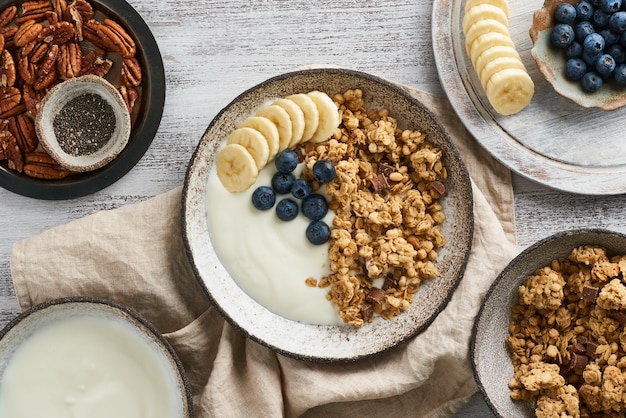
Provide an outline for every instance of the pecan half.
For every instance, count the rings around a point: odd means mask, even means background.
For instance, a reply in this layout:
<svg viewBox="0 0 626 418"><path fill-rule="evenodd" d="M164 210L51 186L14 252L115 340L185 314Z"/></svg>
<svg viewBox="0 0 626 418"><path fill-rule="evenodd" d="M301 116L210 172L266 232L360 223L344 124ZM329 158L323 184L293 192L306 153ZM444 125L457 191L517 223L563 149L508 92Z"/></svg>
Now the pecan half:
<svg viewBox="0 0 626 418"><path fill-rule="evenodd" d="M57 16L57 21L60 21L64 19L65 13L67 8L67 4L65 0L52 0L53 6L54 11Z"/></svg>
<svg viewBox="0 0 626 418"><path fill-rule="evenodd" d="M45 153L41 152L35 152L26 154L25 163L23 169L24 173L29 176L34 178L50 180L56 180L64 178L70 174L70 170L67 169L58 164L52 157Z"/></svg>
<svg viewBox="0 0 626 418"><path fill-rule="evenodd" d="M21 151L14 136L8 130L0 131L0 145L2 148L5 157L8 161L8 167L13 170L20 172L22 172L24 165L23 156Z"/></svg>
<svg viewBox="0 0 626 418"><path fill-rule="evenodd" d="M12 49L15 47L14 42L14 36L18 29L16 26L10 25L12 26L7 26L3 28L0 28L0 35L2 35L4 39L4 47L7 49Z"/></svg>
<svg viewBox="0 0 626 418"><path fill-rule="evenodd" d="M39 34L37 38L38 40L54 45L61 45L67 42L75 36L75 30L73 25L70 22L62 21L52 25L50 25L42 30Z"/></svg>
<svg viewBox="0 0 626 418"><path fill-rule="evenodd" d="M97 28L97 33L101 40L108 50L119 53L124 58L129 58L134 56L136 52L136 47L135 43L128 33L117 23L110 19L104 19Z"/></svg>
<svg viewBox="0 0 626 418"><path fill-rule="evenodd" d="M138 97L138 93L136 89L132 87L128 87L123 85L118 88L126 105L130 113L132 113L136 101Z"/></svg>
<svg viewBox="0 0 626 418"><path fill-rule="evenodd" d="M78 42L82 41L84 37L83 34L83 17L74 5L70 5L67 9L66 14L66 20L74 24L75 32L75 37Z"/></svg>
<svg viewBox="0 0 626 418"><path fill-rule="evenodd" d="M17 13L17 6L13 5L13 6L6 7L0 14L0 27L4 27L11 23L15 17Z"/></svg>
<svg viewBox="0 0 626 418"><path fill-rule="evenodd" d="M56 69L56 65L53 65L50 71L46 73L40 73L37 77L33 85L36 90L43 90L50 87L57 82L60 81L58 77L58 70Z"/></svg>
<svg viewBox="0 0 626 418"><path fill-rule="evenodd" d="M107 59L103 58L104 51L91 51L84 55L82 61L81 66L81 70L79 75L94 74L102 77L108 73L112 66L113 62Z"/></svg>
<svg viewBox="0 0 626 418"><path fill-rule="evenodd" d="M130 58L125 58L122 63L122 68L120 78L123 84L127 86L131 86L138 87L142 82L142 70L138 60L134 57Z"/></svg>
<svg viewBox="0 0 626 418"><path fill-rule="evenodd" d="M32 63L36 64L46 57L47 54L50 47L50 45L44 42L37 41L33 41L33 42L29 44L22 49L23 52L29 51L27 55Z"/></svg>
<svg viewBox="0 0 626 418"><path fill-rule="evenodd" d="M33 117L37 115L38 105L46 94L45 90L35 90L35 89L31 82L30 84L24 84L23 88L23 92L24 104L27 110Z"/></svg>
<svg viewBox="0 0 626 418"><path fill-rule="evenodd" d="M42 30L44 26L40 23L38 23L32 19L27 21L19 27L17 31L14 36L14 46L21 47L36 39L39 34Z"/></svg>
<svg viewBox="0 0 626 418"><path fill-rule="evenodd" d="M58 14L54 11L49 11L47 12L46 13L46 19L48 22L48 23L52 25L57 23L60 21L59 18Z"/></svg>
<svg viewBox="0 0 626 418"><path fill-rule="evenodd" d="M39 142L37 137L33 120L25 114L20 114L9 118L8 127L9 130L16 139L18 145L23 152L28 153L35 151Z"/></svg>
<svg viewBox="0 0 626 418"><path fill-rule="evenodd" d="M0 56L0 86L13 86L16 81L16 69L14 60L10 52L5 49Z"/></svg>
<svg viewBox="0 0 626 418"><path fill-rule="evenodd" d="M36 75L36 68L34 64L30 62L29 56L19 56L17 66L17 71L22 80L26 83L31 84L35 83Z"/></svg>
<svg viewBox="0 0 626 418"><path fill-rule="evenodd" d="M5 86L3 87L0 86L0 117L17 107L21 100L21 95L20 90L14 87Z"/></svg>
<svg viewBox="0 0 626 418"><path fill-rule="evenodd" d="M83 19L83 35L84 39L92 43L96 48L103 49L107 48L100 37L97 32L101 23L94 19L89 19L87 20Z"/></svg>
<svg viewBox="0 0 626 418"><path fill-rule="evenodd" d="M22 4L22 13L15 17L14 21L16 25L20 26L25 22L32 19L39 22L44 20L46 16L46 12L52 10L52 4L47 0L42 0L38 1L36 0L34 1L27 1Z"/></svg>
<svg viewBox="0 0 626 418"><path fill-rule="evenodd" d="M78 43L74 42L70 42L60 46L60 53L57 62L57 68L62 76L69 78L75 77L80 73L82 65L82 51Z"/></svg>
<svg viewBox="0 0 626 418"><path fill-rule="evenodd" d="M94 12L93 7L85 0L75 0L73 4L73 5L78 11L81 15L83 19L84 22L93 18L95 13Z"/></svg>

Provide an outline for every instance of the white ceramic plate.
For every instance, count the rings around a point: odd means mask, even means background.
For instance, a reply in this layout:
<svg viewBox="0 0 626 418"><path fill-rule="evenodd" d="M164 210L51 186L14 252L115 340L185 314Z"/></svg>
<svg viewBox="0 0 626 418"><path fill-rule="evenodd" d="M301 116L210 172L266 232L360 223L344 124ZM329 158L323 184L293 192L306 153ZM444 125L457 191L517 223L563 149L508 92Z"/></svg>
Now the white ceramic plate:
<svg viewBox="0 0 626 418"><path fill-rule="evenodd" d="M433 5L432 26L432 39L436 64L441 83L452 105L467 128L483 147L512 171L547 186L568 192L593 195L621 194L626 192L626 141L622 138L626 115L623 109L607 112L596 108L590 109L582 107L556 93L540 73L530 54L532 44L529 33L534 12L543 6L543 0L510 1L510 34L535 84L535 94L529 106L518 114L504 117L497 114L490 106L465 51L461 22L466 0L435 0Z"/></svg>
<svg viewBox="0 0 626 418"><path fill-rule="evenodd" d="M222 110L209 125L190 162L184 185L182 211L184 243L193 268L207 295L229 323L252 339L282 354L301 359L320 361L344 361L366 357L389 349L425 330L446 305L463 274L471 246L473 231L472 193L468 174L455 148L432 114L404 91L392 84L370 75L344 69L319 69L289 73L270 79L243 93ZM449 176L445 183L447 191L442 203L446 217L442 230L448 242L440 251L436 263L440 276L423 284L410 307L406 312L388 321L379 318L359 329L348 326L325 326L305 324L286 319L271 312L256 302L237 286L215 253L209 233L206 216L206 190L207 180L219 145L235 127L243 115L249 115L266 100L291 94L319 90L332 95L352 88L362 88L368 108L376 109L385 108L397 119L400 128L418 129L426 133L429 141L442 149Z"/></svg>

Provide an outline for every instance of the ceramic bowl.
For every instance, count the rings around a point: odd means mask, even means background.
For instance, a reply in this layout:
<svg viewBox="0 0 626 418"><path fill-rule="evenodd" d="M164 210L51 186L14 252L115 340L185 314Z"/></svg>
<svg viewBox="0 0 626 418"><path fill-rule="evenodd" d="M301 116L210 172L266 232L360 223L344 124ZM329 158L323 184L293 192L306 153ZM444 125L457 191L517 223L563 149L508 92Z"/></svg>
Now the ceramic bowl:
<svg viewBox="0 0 626 418"><path fill-rule="evenodd" d="M565 75L566 59L562 50L552 47L549 40L551 31L555 24L554 13L559 4L566 3L575 5L579 0L546 0L542 8L534 12L532 25L529 32L533 44L531 55L535 61L540 72L558 94L586 108L599 108L608 111L618 109L626 104L626 87L618 86L613 83L606 83L597 91L593 93L585 93L581 87L579 81L569 80Z"/></svg>
<svg viewBox="0 0 626 418"><path fill-rule="evenodd" d="M30 395L33 402L41 402L39 388L46 393L67 396L64 401L69 402L72 397L77 398L77 408L88 408L98 392L105 400L110 393L117 395L107 398L122 401L127 397L119 393L120 388L126 389L131 397L140 398L134 391L133 385L143 381L153 381L150 390L167 400L161 404L168 418L189 418L193 416L191 393L182 365L170 345L154 327L131 308L106 300L95 298L73 297L48 301L35 306L16 317L0 333L0 413L7 407L2 398L10 395L11 387L2 388L2 382L30 382L36 389ZM54 375L60 376L55 363L58 354L42 355L49 360L47 364L28 370L23 367L25 363L39 364L33 350L35 341L42 342L41 338L48 338L46 349L63 356L73 352L77 366L67 370L67 376L72 376L73 385L84 384L82 396L72 384L65 390L53 390L46 386L37 387L34 382L49 382L51 378L54 385L60 385L67 380ZM98 356L82 356L83 352L74 352L71 348L89 342L81 341L85 333L72 332L75 321L85 321L82 326L97 327L98 331L115 330L97 344L106 347ZM113 359L126 366L126 370L136 370L135 374L125 374L111 366ZM95 407L113 406L97 401ZM55 335L60 338L51 343L50 335ZM70 348L64 334L72 341ZM100 376L105 380L98 384ZM51 370L45 371L48 363ZM21 371L16 380L17 370Z"/></svg>
<svg viewBox="0 0 626 418"><path fill-rule="evenodd" d="M577 229L552 235L530 246L509 263L493 283L485 297L475 322L471 344L471 357L475 378L485 400L493 412L500 417L518 417L535 416L531 403L511 400L508 383L514 374L507 342L512 307L518 303L518 287L539 268L549 265L553 259L566 256L575 248L582 245L598 245L606 248L609 255L617 255L626 254L626 235L601 229Z"/></svg>
<svg viewBox="0 0 626 418"><path fill-rule="evenodd" d="M432 114L406 92L392 83L365 73L344 69L313 69L288 73L269 79L239 95L212 120L192 156L185 179L182 201L183 236L187 254L197 277L210 299L230 324L255 341L285 355L300 359L316 361L344 361L367 357L390 349L425 330L445 307L463 275L472 242L473 224L472 193L468 173L457 151L444 130ZM442 228L448 243L440 250L436 265L441 275L434 280L425 282L407 311L388 321L379 318L359 329L345 325L312 325L287 319L273 313L247 295L233 280L215 252L207 220L207 183L220 145L242 120L253 113L256 108L271 99L316 90L323 91L331 96L355 88L362 88L367 108L375 109L387 108L397 120L400 128L418 129L426 133L429 141L442 149L444 163L448 171L447 192L442 202L446 218Z"/></svg>
<svg viewBox="0 0 626 418"><path fill-rule="evenodd" d="M130 114L119 91L110 83L103 78L93 75L87 75L69 79L57 85L50 89L40 104L35 120L35 129L41 145L60 165L72 171L79 172L91 171L102 167L117 157L127 144L130 136L131 128L131 121ZM105 144L94 152L75 155L66 151L60 142L65 132L60 132L54 128L55 120L64 107L73 100L85 95L96 95L103 99L110 107L114 115L115 126L111 136ZM100 115L97 119L102 119L104 115Z"/></svg>

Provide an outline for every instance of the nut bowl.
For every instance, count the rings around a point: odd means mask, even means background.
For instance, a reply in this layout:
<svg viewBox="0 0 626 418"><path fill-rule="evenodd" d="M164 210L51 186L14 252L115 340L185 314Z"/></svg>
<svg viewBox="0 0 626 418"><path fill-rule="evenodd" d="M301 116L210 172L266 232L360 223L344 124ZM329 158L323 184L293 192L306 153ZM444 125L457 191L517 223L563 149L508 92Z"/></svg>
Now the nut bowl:
<svg viewBox="0 0 626 418"><path fill-rule="evenodd" d="M392 83L371 75L351 70L335 68L324 68L291 72L269 79L239 95L211 121L191 159L185 179L182 200L183 239L189 260L196 275L208 297L231 325L253 340L282 354L299 359L325 362L354 360L367 357L390 349L425 330L446 306L463 275L472 242L473 228L472 192L467 171L457 151L444 130L430 112L406 92ZM442 231L448 241L440 250L435 264L440 274L435 279L425 281L407 310L390 320L378 318L360 328L342 324L313 324L287 318L274 313L256 301L238 286L217 253L206 213L211 210L211 200L207 198L208 183L216 178L215 161L223 142L241 121L253 114L255 110L272 99L318 90L331 96L356 88L361 89L368 109L388 109L389 115L397 119L399 129L417 129L427 134L427 140L441 149L448 177L445 183L447 191L441 201L446 218ZM233 262L242 263L258 255L255 253L242 254ZM247 215L262 220L258 211ZM325 263L329 264L327 251L322 253ZM306 256L318 250L311 245ZM313 291L325 291L329 289L307 288ZM267 215L276 222L271 210ZM217 225L213 232L222 232ZM275 242L275 237L263 239ZM303 229L302 236L295 235L305 241Z"/></svg>
<svg viewBox="0 0 626 418"><path fill-rule="evenodd" d="M554 13L557 7L563 3L576 4L579 0L546 0L542 8L534 12L532 24L529 32L533 45L531 51L531 55L535 61L540 72L546 80L558 94L585 108L597 108L608 111L618 109L626 104L626 87L618 86L613 83L604 83L600 89L593 93L586 93L581 87L579 81L569 80L565 75L566 59L562 51L550 45L550 33L555 24Z"/></svg>
<svg viewBox="0 0 626 418"><path fill-rule="evenodd" d="M587 245L597 245L605 248L608 256L626 254L626 235L611 231L599 229L577 229L552 235L528 247L513 260L508 265L495 280L485 296L475 322L471 343L471 358L475 379L486 402L494 413L500 417L510 417L535 416L534 405L529 402L512 400L508 384L515 374L507 340L512 317L511 310L519 301L518 289L536 270L549 265L552 260L562 257L567 257L574 248Z"/></svg>
<svg viewBox="0 0 626 418"><path fill-rule="evenodd" d="M14 318L0 333L0 416L64 416L80 410L81 415L94 415L109 412L110 416L126 415L130 411L142 416L170 418L191 418L193 414L191 391L180 362L171 346L154 327L131 308L104 299L81 297L68 297L45 302L31 308Z"/></svg>
<svg viewBox="0 0 626 418"><path fill-rule="evenodd" d="M36 116L35 125L36 132L42 146L60 165L72 171L79 172L91 171L100 168L116 158L127 145L131 130L131 117L123 98L117 89L105 79L94 75L87 75L79 77L71 78L51 88L40 104L39 110ZM61 116L79 125L77 134L76 147L83 146L87 138L92 139L85 133L91 131L99 136L106 128L112 128L109 136L101 146L93 151L85 152L71 152L69 146L63 144L63 139L71 134L68 128L63 126L56 128L57 122ZM80 115L66 115L66 110L74 101L83 98L92 98L89 103L94 103L93 97L101 99L87 112L88 106L82 105L80 111ZM108 115L113 117L109 124L107 121L105 107L109 110ZM94 122L95 126L90 128L88 120Z"/></svg>

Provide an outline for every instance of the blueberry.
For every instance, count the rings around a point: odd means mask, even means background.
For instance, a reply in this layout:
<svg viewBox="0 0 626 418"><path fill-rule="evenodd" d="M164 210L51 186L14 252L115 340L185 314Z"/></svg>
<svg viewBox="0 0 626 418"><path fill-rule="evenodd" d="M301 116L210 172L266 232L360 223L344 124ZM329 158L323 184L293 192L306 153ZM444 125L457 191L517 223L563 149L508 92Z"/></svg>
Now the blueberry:
<svg viewBox="0 0 626 418"><path fill-rule="evenodd" d="M588 21L580 21L574 26L575 38L576 41L582 44L588 35L595 32L595 29L592 23Z"/></svg>
<svg viewBox="0 0 626 418"><path fill-rule="evenodd" d="M609 19L611 14L605 12L599 9L597 9L594 13L594 14L592 18L592 22L596 28L596 29L600 29L608 27Z"/></svg>
<svg viewBox="0 0 626 418"><path fill-rule="evenodd" d="M312 173L315 180L322 184L327 183L331 181L335 178L336 174L336 170L334 165L331 161L325 160L318 160L314 165L312 169Z"/></svg>
<svg viewBox="0 0 626 418"><path fill-rule="evenodd" d="M286 198L278 202L276 206L276 214L279 219L285 221L289 221L294 219L298 215L299 209L297 203L290 199Z"/></svg>
<svg viewBox="0 0 626 418"><path fill-rule="evenodd" d="M608 29L602 29L602 30L598 32L603 38L605 41L605 48L610 47L610 46L615 44L619 41L620 37L620 35L614 32L607 28Z"/></svg>
<svg viewBox="0 0 626 418"><path fill-rule="evenodd" d="M271 183L272 187L276 193L281 194L286 194L290 192L292 187L295 180L295 177L293 173L284 173L276 172L272 178Z"/></svg>
<svg viewBox="0 0 626 418"><path fill-rule="evenodd" d="M605 41L603 37L598 33L592 33L585 38L583 42L583 53L587 52L590 55L594 55L603 52L605 45Z"/></svg>
<svg viewBox="0 0 626 418"><path fill-rule="evenodd" d="M619 44L613 44L607 51L607 53L611 55L615 60L616 64L620 64L626 62L626 49L622 46Z"/></svg>
<svg viewBox="0 0 626 418"><path fill-rule="evenodd" d="M616 62L612 56L608 54L602 54L596 62L595 67L596 71L605 79L610 77L616 66Z"/></svg>
<svg viewBox="0 0 626 418"><path fill-rule="evenodd" d="M601 52L597 53L590 53L584 50L581 58L582 58L588 67L592 68L595 67L595 64L598 59L602 54Z"/></svg>
<svg viewBox="0 0 626 418"><path fill-rule="evenodd" d="M569 24L560 23L554 26L551 32L550 37L550 41L553 46L560 48L565 48L573 42L575 37L574 30Z"/></svg>
<svg viewBox="0 0 626 418"><path fill-rule="evenodd" d="M565 73L566 77L572 80L577 80L581 79L583 75L587 72L587 66L584 61L580 58L572 58L567 61L566 66Z"/></svg>
<svg viewBox="0 0 626 418"><path fill-rule="evenodd" d="M314 193L303 199L302 204L302 213L309 219L314 221L322 219L327 214L328 210L328 205L325 197L319 194Z"/></svg>
<svg viewBox="0 0 626 418"><path fill-rule="evenodd" d="M267 210L273 207L275 203L276 199L276 195L273 189L267 186L260 186L253 192L252 197L252 203L256 209L261 210Z"/></svg>
<svg viewBox="0 0 626 418"><path fill-rule="evenodd" d="M583 21L589 21L592 17L595 9L593 5L587 1L584 0L577 3L575 7L576 11L576 16L578 20Z"/></svg>
<svg viewBox="0 0 626 418"><path fill-rule="evenodd" d="M293 185L291 189L292 196L298 199L303 199L311 194L312 190L310 183L306 179L300 178L295 180Z"/></svg>
<svg viewBox="0 0 626 418"><path fill-rule="evenodd" d="M582 44L576 41L573 41L565 50L565 54L567 58L580 58L582 55Z"/></svg>
<svg viewBox="0 0 626 418"><path fill-rule="evenodd" d="M611 15L609 19L609 28L615 32L620 34L626 30L626 11L620 11Z"/></svg>
<svg viewBox="0 0 626 418"><path fill-rule="evenodd" d="M616 83L620 85L626 85L626 64L619 64L621 65L617 65L613 73L613 77Z"/></svg>
<svg viewBox="0 0 626 418"><path fill-rule="evenodd" d="M328 225L322 221L318 220L310 223L306 230L306 236L309 241L310 242L315 245L321 245L327 242L330 237L330 229Z"/></svg>
<svg viewBox="0 0 626 418"><path fill-rule="evenodd" d="M589 93L592 93L598 90L602 85L602 77L597 74L598 73L592 72L587 72L582 78L581 85L582 83L583 90Z"/></svg>
<svg viewBox="0 0 626 418"><path fill-rule="evenodd" d="M622 1L620 0L600 0L600 8L606 13L614 13L620 10L620 9L622 5Z"/></svg>
<svg viewBox="0 0 626 418"><path fill-rule="evenodd" d="M563 3L558 6L555 11L554 15L555 19L558 23L562 23L571 24L575 20L576 16L576 8L572 5L567 3Z"/></svg>
<svg viewBox="0 0 626 418"><path fill-rule="evenodd" d="M275 165L277 170L282 173L290 173L295 170L297 166L299 161L298 154L294 150L290 149L285 150L280 152L275 158Z"/></svg>

